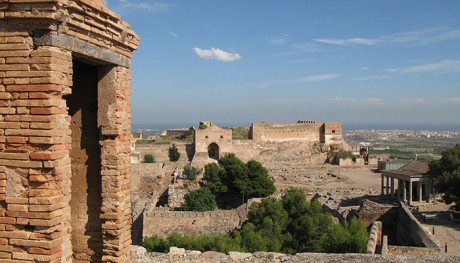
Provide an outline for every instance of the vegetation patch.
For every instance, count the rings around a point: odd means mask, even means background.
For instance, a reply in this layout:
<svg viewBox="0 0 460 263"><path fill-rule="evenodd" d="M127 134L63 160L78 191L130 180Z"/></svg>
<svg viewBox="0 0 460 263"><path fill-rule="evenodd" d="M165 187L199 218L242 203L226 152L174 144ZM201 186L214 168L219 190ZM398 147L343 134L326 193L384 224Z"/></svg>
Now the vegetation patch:
<svg viewBox="0 0 460 263"><path fill-rule="evenodd" d="M240 230L235 230L228 234L205 235L196 237L179 235L174 233L170 235L165 239L158 236L145 238L143 244L148 251L167 252L171 246L181 247L188 250L211 251L218 251L226 253L230 251L250 252L265 251L292 254L304 252L349 253L364 253L366 249L368 234L365 227L355 218L345 224L334 223L330 214L322 211L321 204L316 200L311 202L307 201L304 193L298 189L289 189L281 200L271 198L265 199L260 203L252 205L248 215L248 219Z"/></svg>

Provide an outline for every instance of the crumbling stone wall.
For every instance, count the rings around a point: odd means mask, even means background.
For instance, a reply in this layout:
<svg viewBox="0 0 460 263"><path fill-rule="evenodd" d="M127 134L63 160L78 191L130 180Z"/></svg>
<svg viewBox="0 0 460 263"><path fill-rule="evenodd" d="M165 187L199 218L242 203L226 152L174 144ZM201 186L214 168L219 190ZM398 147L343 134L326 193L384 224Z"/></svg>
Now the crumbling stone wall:
<svg viewBox="0 0 460 263"><path fill-rule="evenodd" d="M225 233L235 229L240 225L240 218L236 209L232 210L222 210L207 212L172 211L168 211L154 210L144 213L143 237L155 235L166 236L174 232L183 235L191 235L196 236L206 234Z"/></svg>
<svg viewBox="0 0 460 263"><path fill-rule="evenodd" d="M120 18L105 7L100 0L18 0L0 2L0 212L0 259L16 262L58 262L83 261L125 262L129 261L130 230L131 222L129 184L130 186L130 66L131 52L138 46L138 38ZM98 132L89 155L76 153L83 158L73 159L72 149L86 146L84 137L79 138L80 127L71 128L72 118L82 110L78 105L72 113L70 101L74 91L74 65L78 61L88 69L93 68L95 93L91 95L96 104L88 106ZM91 192L86 195L84 189L93 184L83 178L76 181L76 168L92 156L98 156L93 165L97 169L83 172L97 181L100 190ZM100 220L95 228L78 228L71 219L82 211L88 212L80 217L96 216ZM81 248L72 236L79 235L87 241ZM84 198L83 207L76 207L71 200ZM84 188L77 190L71 187L73 181ZM75 197L75 191L81 191L83 195Z"/></svg>
<svg viewBox="0 0 460 263"><path fill-rule="evenodd" d="M378 253L377 248L382 242L382 222L380 221L375 221L372 225L371 229L369 233L369 236L368 240L366 253L370 254L374 254Z"/></svg>

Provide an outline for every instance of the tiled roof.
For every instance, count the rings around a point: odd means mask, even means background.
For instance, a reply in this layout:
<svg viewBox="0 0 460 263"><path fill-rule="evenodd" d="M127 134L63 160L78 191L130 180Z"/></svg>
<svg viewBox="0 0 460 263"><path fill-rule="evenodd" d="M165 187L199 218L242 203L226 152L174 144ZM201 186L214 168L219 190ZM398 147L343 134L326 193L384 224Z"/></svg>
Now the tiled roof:
<svg viewBox="0 0 460 263"><path fill-rule="evenodd" d="M400 168L400 170L405 171L412 172L420 174L426 174L429 172L429 168L428 163L419 161L417 160L415 160Z"/></svg>

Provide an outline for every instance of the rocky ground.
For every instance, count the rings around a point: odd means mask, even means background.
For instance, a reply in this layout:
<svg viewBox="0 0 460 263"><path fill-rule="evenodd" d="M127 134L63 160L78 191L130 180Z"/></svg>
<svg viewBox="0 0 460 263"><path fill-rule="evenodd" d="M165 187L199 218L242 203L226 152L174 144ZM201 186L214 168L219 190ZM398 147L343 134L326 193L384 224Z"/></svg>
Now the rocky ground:
<svg viewBox="0 0 460 263"><path fill-rule="evenodd" d="M277 253L258 252L253 254L249 253L230 252L226 254L210 251L202 253L198 251L185 251L184 249L172 248L169 254L157 253L147 253L143 247L131 246L132 259L134 263L174 263L178 262L197 263L238 263L243 262L266 263L272 263L288 262L295 263L299 262L306 263L310 262L315 263L346 263L350 262L361 263L382 263L386 262L395 263L404 263L408 262L415 263L456 263L460 262L460 257L456 256L448 256L444 255L429 257L395 256L387 256L364 254L334 254L312 253L301 253L294 255L288 255Z"/></svg>

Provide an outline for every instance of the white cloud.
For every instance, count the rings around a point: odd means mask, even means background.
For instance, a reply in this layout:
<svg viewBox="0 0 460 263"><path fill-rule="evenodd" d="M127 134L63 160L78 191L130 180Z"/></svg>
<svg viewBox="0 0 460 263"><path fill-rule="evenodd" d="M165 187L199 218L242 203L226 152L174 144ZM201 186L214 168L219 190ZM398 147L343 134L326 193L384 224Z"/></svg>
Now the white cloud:
<svg viewBox="0 0 460 263"><path fill-rule="evenodd" d="M316 52L321 51L316 43L305 42L307 43L295 43L291 45L294 48L300 51L307 52Z"/></svg>
<svg viewBox="0 0 460 263"><path fill-rule="evenodd" d="M269 39L270 43L274 45L281 45L285 43L286 43L287 40L286 37L281 36L279 37L273 37Z"/></svg>
<svg viewBox="0 0 460 263"><path fill-rule="evenodd" d="M379 43L379 40L375 39L363 38L358 38L342 39L331 38L327 39L314 39L314 41L321 43L328 44L345 46L358 45L358 44L363 45L375 45Z"/></svg>
<svg viewBox="0 0 460 263"><path fill-rule="evenodd" d="M456 104L460 104L460 97L450 97L452 98L443 99L442 102L444 102Z"/></svg>
<svg viewBox="0 0 460 263"><path fill-rule="evenodd" d="M225 62L231 62L240 60L242 57L240 54L227 52L223 50L216 48L206 49L202 49L197 47L193 48L193 49L196 55L200 57L200 58L217 60Z"/></svg>
<svg viewBox="0 0 460 263"><path fill-rule="evenodd" d="M299 78L292 80L272 80L254 83L251 83L246 85L248 88L265 89L269 88L273 86L279 86L284 88L292 84L297 84L302 83L313 82L324 81L334 79L338 77L340 75L334 74L323 74L321 75L316 75Z"/></svg>
<svg viewBox="0 0 460 263"><path fill-rule="evenodd" d="M384 99L378 98L356 98L340 97L336 97L332 99L331 98L332 102L341 103L349 103L354 104L358 103L377 104L379 105L384 104Z"/></svg>
<svg viewBox="0 0 460 263"><path fill-rule="evenodd" d="M177 39L179 38L177 34L171 31L169 31L169 34L173 37Z"/></svg>
<svg viewBox="0 0 460 263"><path fill-rule="evenodd" d="M172 7L173 5L166 3L148 0L106 0L107 5L112 8L118 12L123 14L130 13L139 13L137 12L146 13L157 13L161 12L166 11Z"/></svg>
<svg viewBox="0 0 460 263"><path fill-rule="evenodd" d="M417 45L422 45L451 40L460 38L460 29L453 29L443 26L436 26L427 29L411 31L401 33L397 33L392 35L382 36L375 38L368 38L360 37L340 39L341 38L320 38L314 39L314 41L325 44L338 45L342 46L363 45L391 44L410 45L412 46Z"/></svg>
<svg viewBox="0 0 460 263"><path fill-rule="evenodd" d="M408 67L397 70L397 72L404 73L451 73L460 72L460 59L454 60L450 59L446 59L438 62L432 63L422 64Z"/></svg>
<svg viewBox="0 0 460 263"><path fill-rule="evenodd" d="M297 83L308 82L312 82L329 80L337 78L339 76L336 74L324 74L320 75L316 75L304 77L293 81L293 82Z"/></svg>
<svg viewBox="0 0 460 263"><path fill-rule="evenodd" d="M376 75L372 76L366 76L353 78L350 80L355 81L364 81L380 79L385 79L390 78L390 75Z"/></svg>
<svg viewBox="0 0 460 263"><path fill-rule="evenodd" d="M400 98L399 101L406 104L423 104L427 101L423 98Z"/></svg>

